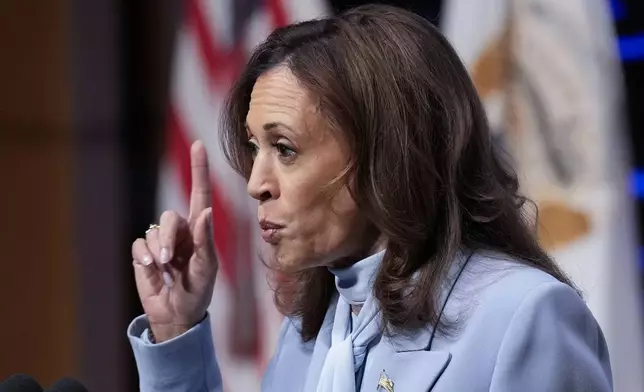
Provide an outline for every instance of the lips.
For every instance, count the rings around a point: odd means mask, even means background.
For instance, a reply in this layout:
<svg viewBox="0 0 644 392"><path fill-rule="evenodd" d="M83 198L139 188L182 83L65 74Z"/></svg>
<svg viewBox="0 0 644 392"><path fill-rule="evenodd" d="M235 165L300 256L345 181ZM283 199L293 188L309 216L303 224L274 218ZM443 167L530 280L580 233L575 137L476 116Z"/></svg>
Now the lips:
<svg viewBox="0 0 644 392"><path fill-rule="evenodd" d="M271 222L267 220L261 220L259 223L262 239L268 243L273 244L277 244L279 241L279 235L280 231L285 226Z"/></svg>

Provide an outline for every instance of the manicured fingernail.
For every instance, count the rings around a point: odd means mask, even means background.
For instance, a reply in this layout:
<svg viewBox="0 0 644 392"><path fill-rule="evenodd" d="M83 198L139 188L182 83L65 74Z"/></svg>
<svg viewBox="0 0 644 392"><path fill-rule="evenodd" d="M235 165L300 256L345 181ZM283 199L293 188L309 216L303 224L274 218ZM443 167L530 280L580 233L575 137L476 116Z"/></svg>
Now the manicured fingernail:
<svg viewBox="0 0 644 392"><path fill-rule="evenodd" d="M164 248L161 249L160 256L160 262L164 264L169 262L170 260L170 254L169 249L164 247Z"/></svg>
<svg viewBox="0 0 644 392"><path fill-rule="evenodd" d="M149 255L145 255L142 260L142 264L146 266L149 266L152 262L153 261L151 257Z"/></svg>
<svg viewBox="0 0 644 392"><path fill-rule="evenodd" d="M164 281L165 285L170 288L173 287L174 283L174 281L172 277L169 272L165 271L162 274Z"/></svg>

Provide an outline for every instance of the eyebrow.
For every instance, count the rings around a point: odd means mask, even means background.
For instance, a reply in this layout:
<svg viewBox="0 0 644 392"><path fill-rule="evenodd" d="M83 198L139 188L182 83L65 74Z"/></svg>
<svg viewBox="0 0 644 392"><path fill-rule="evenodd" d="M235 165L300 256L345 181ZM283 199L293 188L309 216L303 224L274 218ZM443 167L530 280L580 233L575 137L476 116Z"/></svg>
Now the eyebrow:
<svg viewBox="0 0 644 392"><path fill-rule="evenodd" d="M268 123L265 123L262 128L266 131L272 131L276 129L277 128L283 128L288 130L291 132L295 133L295 131L289 126L281 122L272 122ZM246 131L250 131L250 129L247 122L244 123Z"/></svg>

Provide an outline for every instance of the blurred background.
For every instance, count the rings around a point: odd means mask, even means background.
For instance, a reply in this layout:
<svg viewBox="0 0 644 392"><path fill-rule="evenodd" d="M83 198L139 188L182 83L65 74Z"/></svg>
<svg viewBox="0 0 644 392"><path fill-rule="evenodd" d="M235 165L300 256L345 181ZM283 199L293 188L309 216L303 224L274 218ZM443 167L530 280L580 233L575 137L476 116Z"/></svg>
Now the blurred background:
<svg viewBox="0 0 644 392"><path fill-rule="evenodd" d="M46 385L63 376L77 377L92 391L136 391L138 381L125 331L130 320L141 313L131 270L130 246L167 207L185 212L189 177L188 147L197 137L205 142L212 160L216 242L222 266L211 310L215 338L228 392L259 390L261 372L272 351L281 318L274 310L261 265L256 258L254 213L242 181L225 165L217 144L218 112L229 84L242 67L251 48L277 26L337 12L367 2L315 0L4 0L0 5L0 210L2 219L0 237L0 380L14 373L29 373ZM512 154L526 194L538 202L540 240L579 285L609 341L616 391L644 391L643 287L644 113L644 2L637 0L420 0L385 2L411 9L434 23L448 36L468 67L486 106L498 145Z"/></svg>

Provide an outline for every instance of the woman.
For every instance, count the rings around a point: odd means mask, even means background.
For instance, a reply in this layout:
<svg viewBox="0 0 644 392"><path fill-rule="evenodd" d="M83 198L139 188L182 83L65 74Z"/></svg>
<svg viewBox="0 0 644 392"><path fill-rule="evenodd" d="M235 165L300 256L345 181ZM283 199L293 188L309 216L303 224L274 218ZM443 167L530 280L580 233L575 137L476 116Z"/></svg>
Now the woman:
<svg viewBox="0 0 644 392"><path fill-rule="evenodd" d="M424 19L402 10L384 6L361 7L335 17L280 28L258 47L231 93L225 113L223 144L232 165L248 180L248 193L258 201L258 222L271 252L270 265L283 275L275 291L276 304L285 315L277 350L263 378L263 391L585 391L610 391L612 384L608 352L600 328L567 277L538 245L524 212L524 198L518 194L517 177L495 156L483 107L461 62L446 40ZM192 148L193 188L189 218L168 211L133 247L134 267L139 294L146 314L133 321L128 331L135 355L143 391L221 391L222 383L215 357L207 311L217 272L217 263L209 233L211 216L206 153L199 141Z"/></svg>

